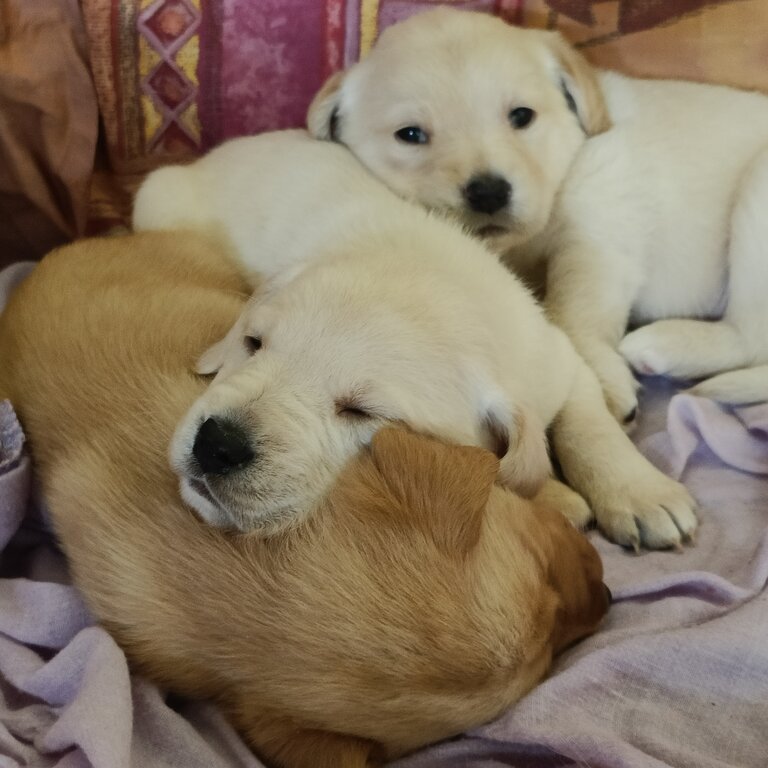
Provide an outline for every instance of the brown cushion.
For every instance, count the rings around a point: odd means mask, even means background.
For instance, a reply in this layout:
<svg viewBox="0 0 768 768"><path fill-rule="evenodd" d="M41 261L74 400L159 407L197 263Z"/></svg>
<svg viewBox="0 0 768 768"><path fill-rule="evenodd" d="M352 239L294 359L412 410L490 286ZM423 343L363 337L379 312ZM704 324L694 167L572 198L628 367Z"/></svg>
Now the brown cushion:
<svg viewBox="0 0 768 768"><path fill-rule="evenodd" d="M85 34L76 0L4 0L0 5L0 267L15 260L39 257L52 247L84 231L87 214L89 185L98 131L97 105L87 59Z"/></svg>

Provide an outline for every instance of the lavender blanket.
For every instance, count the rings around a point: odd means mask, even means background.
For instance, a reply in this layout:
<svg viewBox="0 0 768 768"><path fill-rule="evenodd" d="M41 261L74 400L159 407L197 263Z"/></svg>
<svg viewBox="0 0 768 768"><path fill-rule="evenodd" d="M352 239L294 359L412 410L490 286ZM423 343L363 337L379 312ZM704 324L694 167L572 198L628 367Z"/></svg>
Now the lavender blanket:
<svg viewBox="0 0 768 768"><path fill-rule="evenodd" d="M768 484L768 405L729 411L703 400L676 394L656 381L647 387L639 445L663 469L683 479L701 503L698 545L681 553L629 555L595 535L616 601L603 630L562 657L551 677L501 719L466 736L398 761L395 768L563 768L580 765L596 768L765 768L768 764ZM173 700L144 680L129 673L124 656L106 632L96 627L68 578L65 561L45 529L31 488L29 460L23 450L23 435L9 403L0 406L0 768L30 765L65 768L257 768L261 766L211 704ZM25 274L25 266L0 273L0 308L13 282Z"/></svg>

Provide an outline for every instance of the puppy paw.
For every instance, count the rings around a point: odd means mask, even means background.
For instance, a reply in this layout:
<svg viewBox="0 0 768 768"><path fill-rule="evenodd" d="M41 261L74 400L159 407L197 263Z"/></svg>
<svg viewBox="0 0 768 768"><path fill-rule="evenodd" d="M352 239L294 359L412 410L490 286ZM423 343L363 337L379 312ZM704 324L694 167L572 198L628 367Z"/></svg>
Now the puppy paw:
<svg viewBox="0 0 768 768"><path fill-rule="evenodd" d="M534 502L558 511L575 527L580 530L586 529L594 520L594 515L589 505L582 496L560 481L549 479L543 485L534 498Z"/></svg>
<svg viewBox="0 0 768 768"><path fill-rule="evenodd" d="M622 340L619 346L619 351L627 362L636 372L647 375L675 375L677 366L682 362L684 351L680 349L681 338L674 331L670 332L668 326L661 323L654 323L638 329L626 335Z"/></svg>
<svg viewBox="0 0 768 768"><path fill-rule="evenodd" d="M631 431L636 423L638 411L638 402L637 393L639 385L623 358L615 351L607 349L601 353L599 363L593 367L602 387L606 403L610 412L626 431Z"/></svg>
<svg viewBox="0 0 768 768"><path fill-rule="evenodd" d="M638 403L637 392L639 385L629 369L625 369L620 381L618 378L611 382L602 382L604 395L608 409L626 432L631 433L637 424L638 410Z"/></svg>
<svg viewBox="0 0 768 768"><path fill-rule="evenodd" d="M698 523L694 512L696 504L684 486L654 470L655 477L639 478L621 491L609 495L594 504L597 524L606 537L620 545L638 552L641 548L652 549L681 549L683 544L692 542Z"/></svg>

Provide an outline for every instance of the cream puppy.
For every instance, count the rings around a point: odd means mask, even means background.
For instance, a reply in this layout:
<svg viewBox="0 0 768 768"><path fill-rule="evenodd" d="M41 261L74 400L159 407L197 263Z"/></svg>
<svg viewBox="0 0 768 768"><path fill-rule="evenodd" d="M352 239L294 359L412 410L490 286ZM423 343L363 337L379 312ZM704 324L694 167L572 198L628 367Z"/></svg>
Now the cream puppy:
<svg viewBox="0 0 768 768"><path fill-rule="evenodd" d="M312 135L346 144L371 171L399 194L435 210L457 216L468 229L484 238L500 254L538 234L547 225L557 193L585 138L605 131L610 124L594 70L556 33L518 29L485 14L438 7L384 30L371 53L361 62L331 77L312 101L307 119ZM518 254L516 272L522 268Z"/></svg>
<svg viewBox="0 0 768 768"><path fill-rule="evenodd" d="M487 236L514 269L524 275L547 260L546 309L598 375L612 411L622 421L632 421L636 412L636 383L624 359L638 371L694 379L746 367L700 383L693 391L735 403L768 397L768 308L763 298L768 286L768 262L764 254L768 222L768 99L760 95L683 82L639 80L593 70L557 34L511 27L489 16L441 8L412 18L387 30L365 61L331 78L314 100L307 120L314 135L342 142L394 190L430 208L451 211L476 232ZM628 324L648 324L622 339Z"/></svg>
<svg viewBox="0 0 768 768"><path fill-rule="evenodd" d="M178 427L171 455L187 499L210 523L271 530L285 526L330 486L340 469L383 423L399 422L450 441L489 447L501 458L500 480L510 487L532 494L550 474L543 430L551 425L555 449L568 482L584 496L604 533L625 546L670 547L691 536L696 526L693 503L684 488L655 469L639 454L606 409L597 380L560 330L550 324L527 290L480 242L463 234L459 228L404 201L374 179L344 148L312 139L303 131L270 134L231 141L190 166L161 169L150 176L138 193L134 215L135 229L193 228L208 232L232 248L252 278L266 281L226 338L203 355L199 370L217 377ZM583 524L590 513L576 496L570 515Z"/></svg>

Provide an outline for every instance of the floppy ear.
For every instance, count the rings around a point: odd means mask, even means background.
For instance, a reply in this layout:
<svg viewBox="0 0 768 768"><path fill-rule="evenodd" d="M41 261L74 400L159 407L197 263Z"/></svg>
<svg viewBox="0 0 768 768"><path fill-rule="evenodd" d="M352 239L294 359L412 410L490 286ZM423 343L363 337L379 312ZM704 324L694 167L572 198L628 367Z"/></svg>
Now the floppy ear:
<svg viewBox="0 0 768 768"><path fill-rule="evenodd" d="M575 113L586 135L591 136L604 132L610 128L611 124L604 98L597 77L596 71L584 57L579 53L557 32L551 32L549 36L549 44L558 62L561 80L560 85L569 108Z"/></svg>
<svg viewBox="0 0 768 768"><path fill-rule="evenodd" d="M497 411L490 410L486 415L483 427L495 447L494 451L500 460L500 468L499 477L502 484L526 498L532 498L552 472L545 429L533 411L524 407L518 406L509 411L505 417L501 417Z"/></svg>
<svg viewBox="0 0 768 768"><path fill-rule="evenodd" d="M202 375L208 375L224 373L243 364L252 355L245 343L245 323L246 313L251 305L249 301L243 311L225 337L206 349L199 358L195 366L195 372Z"/></svg>
<svg viewBox="0 0 768 768"><path fill-rule="evenodd" d="M371 446L371 454L374 465L385 482L388 489L400 505L399 512L405 516L404 523L419 527L426 534L432 537L439 549L448 555L462 557L469 553L478 542L484 512L500 464L491 453L480 448L447 444L426 436L415 434L401 427L385 427L374 436Z"/></svg>
<svg viewBox="0 0 768 768"><path fill-rule="evenodd" d="M558 604L553 632L555 654L595 631L609 608L611 600L610 592L603 582L603 569L600 556L586 536L579 532L556 510L539 507L537 511L537 529L534 534L549 541L547 548L550 554L547 560L546 577L549 584L558 596Z"/></svg>
<svg viewBox="0 0 768 768"><path fill-rule="evenodd" d="M339 71L329 77L315 96L309 106L307 118L307 126L310 133L313 137L324 140L337 140L339 99L342 85L347 71Z"/></svg>

